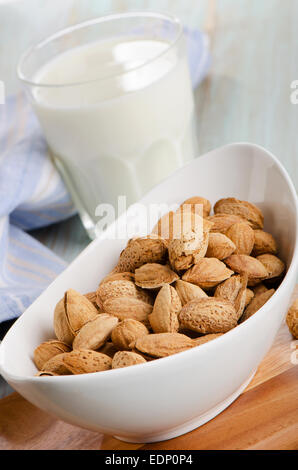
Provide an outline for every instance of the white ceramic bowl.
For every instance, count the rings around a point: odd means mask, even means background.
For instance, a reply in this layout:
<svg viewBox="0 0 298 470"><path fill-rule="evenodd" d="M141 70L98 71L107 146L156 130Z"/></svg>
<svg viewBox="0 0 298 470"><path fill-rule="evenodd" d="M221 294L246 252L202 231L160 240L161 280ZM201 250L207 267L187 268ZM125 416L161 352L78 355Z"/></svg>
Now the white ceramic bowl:
<svg viewBox="0 0 298 470"><path fill-rule="evenodd" d="M125 242L99 239L92 243L46 291L37 299L8 332L0 347L0 371L11 386L32 403L44 410L70 423L116 436L123 440L135 442L151 442L169 439L190 431L211 419L223 410L240 395L252 378L258 366L270 348L285 316L296 281L298 256L297 237L297 196L289 177L276 158L260 147L248 144L233 144L205 155L174 174L148 194L142 201L147 204L151 202L180 202L193 195L202 195L214 202L220 198L232 196L255 203L264 210L266 226L276 237L281 248L280 256L287 262L288 272L281 286L268 303L249 320L215 341L168 358L129 368L87 375L43 378L32 377L36 371L32 359L33 350L40 342L53 337L53 310L56 303L70 286L84 293L96 288L100 279L112 269Z"/></svg>

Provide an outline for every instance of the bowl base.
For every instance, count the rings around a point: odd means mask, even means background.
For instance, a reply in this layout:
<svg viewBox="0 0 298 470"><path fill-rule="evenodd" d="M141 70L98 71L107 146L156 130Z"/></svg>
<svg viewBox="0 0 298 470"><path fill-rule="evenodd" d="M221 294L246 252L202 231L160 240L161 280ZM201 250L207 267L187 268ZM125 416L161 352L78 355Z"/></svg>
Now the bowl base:
<svg viewBox="0 0 298 470"><path fill-rule="evenodd" d="M238 398L247 387L252 380L256 372L256 369L240 388L231 395L221 403L217 405L206 413L189 421L181 426L177 427L173 429L168 432L154 435L145 435L141 437L137 437L113 436L118 440L129 443L142 444L160 442L176 438L192 431L195 429L200 427L208 422L224 411L227 408Z"/></svg>

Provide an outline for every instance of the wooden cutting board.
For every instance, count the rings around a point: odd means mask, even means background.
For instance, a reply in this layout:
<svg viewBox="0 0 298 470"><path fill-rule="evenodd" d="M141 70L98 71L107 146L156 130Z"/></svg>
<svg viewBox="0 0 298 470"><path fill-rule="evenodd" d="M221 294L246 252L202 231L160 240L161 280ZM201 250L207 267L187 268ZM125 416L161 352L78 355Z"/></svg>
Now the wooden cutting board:
<svg viewBox="0 0 298 470"><path fill-rule="evenodd" d="M148 445L132 444L123 443L110 436L103 435L78 428L58 420L43 412L15 393L0 401L0 449L30 449L135 450L139 449L152 450L261 450L298 450L298 373L296 349L298 345L291 336L285 323L278 334L272 349L260 366L253 381L239 398L228 409L208 423L192 432L178 438L165 442ZM295 297L298 297L298 285L295 291Z"/></svg>

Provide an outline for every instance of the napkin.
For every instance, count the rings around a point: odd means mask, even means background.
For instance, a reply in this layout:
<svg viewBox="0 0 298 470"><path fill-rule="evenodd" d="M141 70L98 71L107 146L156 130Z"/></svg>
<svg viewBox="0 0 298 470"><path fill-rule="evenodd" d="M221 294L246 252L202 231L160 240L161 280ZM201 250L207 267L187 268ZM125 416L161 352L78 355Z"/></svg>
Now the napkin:
<svg viewBox="0 0 298 470"><path fill-rule="evenodd" d="M29 230L47 226L65 219L75 214L75 208L60 176L49 157L45 140L39 124L24 94L8 97L4 105L0 105L0 322L13 319L20 315L65 268L67 264L26 232ZM193 86L197 86L205 76L209 68L210 60L208 37L199 31L195 31L185 28L187 41L189 62Z"/></svg>

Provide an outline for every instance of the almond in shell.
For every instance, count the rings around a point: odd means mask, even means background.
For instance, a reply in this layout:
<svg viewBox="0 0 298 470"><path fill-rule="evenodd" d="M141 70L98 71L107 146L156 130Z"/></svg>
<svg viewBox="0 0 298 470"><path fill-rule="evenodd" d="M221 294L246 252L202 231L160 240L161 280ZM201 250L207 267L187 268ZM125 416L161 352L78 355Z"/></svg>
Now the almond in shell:
<svg viewBox="0 0 298 470"><path fill-rule="evenodd" d="M277 245L276 241L272 235L264 231L260 230L255 230L254 233L255 238L253 250L253 256L257 257L258 256L265 254L271 254L276 255L278 251Z"/></svg>
<svg viewBox="0 0 298 470"><path fill-rule="evenodd" d="M246 296L245 307L247 307L250 303L254 297L255 296L254 292L250 289L247 288L246 291Z"/></svg>
<svg viewBox="0 0 298 470"><path fill-rule="evenodd" d="M202 197L193 197L189 199L188 199L182 204L180 210L185 210L188 206L192 212L196 213L205 218L206 218L210 215L211 209L211 205L210 201Z"/></svg>
<svg viewBox="0 0 298 470"><path fill-rule="evenodd" d="M255 296L246 309L241 319L241 324L252 316L265 305L266 302L274 295L275 291L274 289L270 290L267 290L266 292L259 294Z"/></svg>
<svg viewBox="0 0 298 470"><path fill-rule="evenodd" d="M37 377L48 377L57 376L59 375L51 372L45 371L40 371L36 374L34 375Z"/></svg>
<svg viewBox="0 0 298 470"><path fill-rule="evenodd" d="M279 258L274 255L269 254L265 254L257 257L257 260L263 264L266 269L268 273L268 274L266 278L267 280L272 279L279 278L284 272L286 268L285 264Z"/></svg>
<svg viewBox="0 0 298 470"><path fill-rule="evenodd" d="M116 317L121 321L128 319L133 319L145 324L148 325L148 315L152 313L153 306L149 304L133 297L118 297L109 299L104 303L104 311L107 313Z"/></svg>
<svg viewBox="0 0 298 470"><path fill-rule="evenodd" d="M234 272L244 275L244 274L248 274L248 286L253 286L267 278L268 274L267 270L263 264L257 259L250 256L244 255L232 255L224 261Z"/></svg>
<svg viewBox="0 0 298 470"><path fill-rule="evenodd" d="M95 351L101 348L106 342L110 337L113 330L117 325L119 320L114 316L106 314L100 314L94 319L84 325L79 332L75 338L73 344L73 349L86 349Z"/></svg>
<svg viewBox="0 0 298 470"><path fill-rule="evenodd" d="M55 356L62 354L66 352L70 352L71 348L67 344L57 340L52 340L41 343L35 350L34 353L34 360L35 364L40 371L46 362Z"/></svg>
<svg viewBox="0 0 298 470"><path fill-rule="evenodd" d="M209 237L209 242L206 257L211 258L216 258L220 260L223 260L228 257L235 252L236 248L235 244L226 236L220 233L211 233Z"/></svg>
<svg viewBox="0 0 298 470"><path fill-rule="evenodd" d="M298 299L296 299L289 310L287 316L287 324L291 333L295 339L298 339Z"/></svg>
<svg viewBox="0 0 298 470"><path fill-rule="evenodd" d="M136 353L129 351L120 351L115 354L115 355L112 362L112 369L115 369L124 368L137 365L142 364L147 362L142 356Z"/></svg>
<svg viewBox="0 0 298 470"><path fill-rule="evenodd" d="M227 230L226 235L236 246L235 254L239 254L250 255L252 252L254 246L255 238L254 231L248 224L244 223L238 223L233 225Z"/></svg>
<svg viewBox="0 0 298 470"><path fill-rule="evenodd" d="M258 207L251 203L246 201L242 201L235 198L226 198L220 200L215 204L214 209L215 214L224 214L237 215L247 220L251 224L254 229L263 229L264 225L264 217L261 210Z"/></svg>
<svg viewBox="0 0 298 470"><path fill-rule="evenodd" d="M194 345L193 340L184 335L177 333L164 333L160 334L154 334L142 337L137 340L135 344L135 349L140 352L146 355L156 358L162 358L173 355L192 348Z"/></svg>
<svg viewBox="0 0 298 470"><path fill-rule="evenodd" d="M180 280L178 280L175 284L175 288L180 298L183 307L185 305L192 300L196 298L206 298L209 296L199 287L194 284Z"/></svg>
<svg viewBox="0 0 298 470"><path fill-rule="evenodd" d="M133 297L140 300L152 304L153 302L148 292L144 291L136 286L135 283L129 280L109 280L103 283L98 287L97 294L97 303L103 311L104 302L110 298L125 297Z"/></svg>
<svg viewBox="0 0 298 470"><path fill-rule="evenodd" d="M224 335L221 333L217 334L211 334L203 336L200 337L193 340L195 346L200 346L216 339Z"/></svg>
<svg viewBox="0 0 298 470"><path fill-rule="evenodd" d="M94 306L85 296L80 294L71 288L65 294L64 298L56 305L54 316L54 328L56 336L62 342L71 345L76 335L83 325L98 315L98 310Z"/></svg>
<svg viewBox="0 0 298 470"><path fill-rule="evenodd" d="M117 267L118 272L130 272L134 273L136 269L146 264L151 263L162 263L166 261L167 253L167 248L165 243L162 239L158 238L141 238L130 241L125 249L121 254Z"/></svg>
<svg viewBox="0 0 298 470"><path fill-rule="evenodd" d="M237 223L245 223L249 225L251 224L245 219L239 216L230 214L217 214L212 216L208 217L208 221L212 223L213 225L211 229L212 234L213 233L221 233L225 234L228 229L233 225Z"/></svg>
<svg viewBox="0 0 298 470"><path fill-rule="evenodd" d="M171 286L167 285L162 288L157 296L154 304L153 311L151 315L149 315L149 319L152 329L156 333L171 333L178 332L179 327L178 316L177 316L182 309L182 305L179 297L175 289Z"/></svg>
<svg viewBox="0 0 298 470"><path fill-rule="evenodd" d="M63 358L63 362L66 368L71 371L73 375L93 373L104 371L111 369L112 363L112 359L104 354L98 352L87 350L78 350L65 354Z"/></svg>
<svg viewBox="0 0 298 470"><path fill-rule="evenodd" d="M157 289L162 287L168 284L173 284L180 277L174 272L166 265L156 264L147 264L136 270L135 277L136 285L145 289Z"/></svg>
<svg viewBox="0 0 298 470"><path fill-rule="evenodd" d="M227 332L237 326L238 316L233 304L227 300L215 298L209 298L207 299L196 299L185 305L179 315L179 321L182 328L187 329L204 334L214 334Z"/></svg>
<svg viewBox="0 0 298 470"><path fill-rule="evenodd" d="M85 294L85 296L93 305L98 311L98 313L100 312L100 308L97 303L97 296L96 291L94 292L92 292Z"/></svg>
<svg viewBox="0 0 298 470"><path fill-rule="evenodd" d="M64 358L67 354L71 354L69 353L63 353L53 357L45 363L44 364L42 368L42 372L46 372L55 375L71 375L71 371L67 368L64 362Z"/></svg>
<svg viewBox="0 0 298 470"><path fill-rule="evenodd" d="M110 357L111 358L115 357L114 356L118 351L117 347L111 341L107 341L104 346L97 351L99 352Z"/></svg>
<svg viewBox="0 0 298 470"><path fill-rule="evenodd" d="M232 276L234 273L233 271L227 268L225 264L217 259L213 258L203 258L195 265L183 275L183 280L194 284L204 289L211 289Z"/></svg>
<svg viewBox="0 0 298 470"><path fill-rule="evenodd" d="M180 219L181 217L181 230L176 234L176 238L170 241L168 247L170 263L174 270L179 271L189 269L192 265L196 263L196 260L204 257L208 248L209 236L209 231L204 224L204 219L197 214L192 214L191 212L183 214L182 212L175 215Z"/></svg>
<svg viewBox="0 0 298 470"><path fill-rule="evenodd" d="M229 279L217 287L214 296L216 298L221 298L227 300L233 304L235 308L237 315L237 320L241 317L245 308L246 303L247 289L248 278L247 275L233 276Z"/></svg>
<svg viewBox="0 0 298 470"><path fill-rule="evenodd" d="M131 319L127 319L118 324L113 330L111 338L114 345L120 350L131 350L130 345L134 342L141 337L149 334L149 332L145 325L135 320Z"/></svg>

